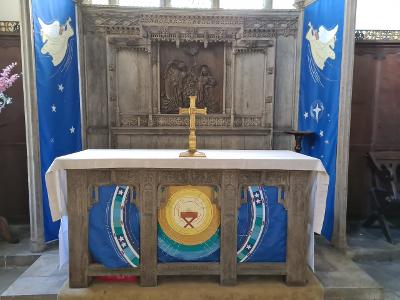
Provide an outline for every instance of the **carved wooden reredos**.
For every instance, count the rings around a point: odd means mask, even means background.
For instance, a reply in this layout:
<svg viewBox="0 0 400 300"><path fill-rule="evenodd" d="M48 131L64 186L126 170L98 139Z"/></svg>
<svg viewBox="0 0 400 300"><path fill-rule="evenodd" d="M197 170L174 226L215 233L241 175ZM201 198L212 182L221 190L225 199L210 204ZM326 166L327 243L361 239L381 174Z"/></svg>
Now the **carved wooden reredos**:
<svg viewBox="0 0 400 300"><path fill-rule="evenodd" d="M85 112L84 123L88 148L186 148L188 117L177 115L179 106L188 106L188 95L197 95L199 107L208 107L209 115L197 117L199 148L234 149L257 149L288 148L288 139L282 135L282 131L293 126L295 111L297 52L298 11L250 11L148 9L79 5L78 10L83 107Z"/></svg>

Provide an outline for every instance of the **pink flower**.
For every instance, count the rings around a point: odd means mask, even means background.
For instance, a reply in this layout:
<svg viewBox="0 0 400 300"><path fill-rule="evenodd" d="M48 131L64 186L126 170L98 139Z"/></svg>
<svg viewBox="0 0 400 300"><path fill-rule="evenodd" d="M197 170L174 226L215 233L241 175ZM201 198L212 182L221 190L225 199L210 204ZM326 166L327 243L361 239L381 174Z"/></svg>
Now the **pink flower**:
<svg viewBox="0 0 400 300"><path fill-rule="evenodd" d="M12 70L17 64L18 63L13 63L4 68L0 74L0 93L2 93L6 90L11 87L20 76L20 74L14 74L10 76Z"/></svg>

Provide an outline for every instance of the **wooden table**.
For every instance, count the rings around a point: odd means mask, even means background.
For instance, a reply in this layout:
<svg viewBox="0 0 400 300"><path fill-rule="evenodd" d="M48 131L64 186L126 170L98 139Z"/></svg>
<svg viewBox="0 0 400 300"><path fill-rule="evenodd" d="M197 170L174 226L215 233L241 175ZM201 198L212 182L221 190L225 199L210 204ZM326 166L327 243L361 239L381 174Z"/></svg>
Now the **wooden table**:
<svg viewBox="0 0 400 300"><path fill-rule="evenodd" d="M326 174L319 160L289 151L205 151L207 158L178 158L179 150L122 150L89 150L56 159L45 178L49 189L50 203L54 219L64 214L61 195L54 187L61 170L66 170L68 191L67 209L69 218L69 283L72 288L88 287L91 277L101 275L131 274L140 276L140 285L145 286L156 286L158 275L219 275L221 284L226 285L235 285L238 275L284 275L288 285L302 285L306 284L307 250L310 236L307 228L311 223L310 208L313 186L317 175ZM216 186L219 190L217 202L221 210L221 254L219 263L157 263L157 211L163 198L162 188L170 185L203 185ZM88 247L88 211L94 202L93 191L98 186L112 184L125 185L135 187L140 200L140 268L112 270L91 262ZM285 205L288 210L287 239L287 255L285 263L237 263L237 215L241 200L241 191L245 187L255 185L277 186L285 192Z"/></svg>

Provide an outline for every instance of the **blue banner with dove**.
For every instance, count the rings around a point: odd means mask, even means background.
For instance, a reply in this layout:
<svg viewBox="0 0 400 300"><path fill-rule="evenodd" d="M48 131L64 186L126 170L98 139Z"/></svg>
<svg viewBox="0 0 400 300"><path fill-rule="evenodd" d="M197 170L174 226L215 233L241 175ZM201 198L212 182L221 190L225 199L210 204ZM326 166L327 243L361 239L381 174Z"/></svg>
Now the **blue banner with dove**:
<svg viewBox="0 0 400 300"><path fill-rule="evenodd" d="M32 15L34 31L34 43L36 74L36 80L39 127L41 168L43 200L44 222L45 241L50 241L58 238L59 222L53 222L51 217L45 181L45 173L56 157L78 151L82 149L81 134L81 125L80 100L77 46L77 35L75 13L75 2L71 0L60 1L48 0L32 0Z"/></svg>
<svg viewBox="0 0 400 300"><path fill-rule="evenodd" d="M314 131L312 137L306 139L303 144L303 153L320 159L328 172L330 179L324 223L322 233L327 239L331 239L333 230L336 171L336 157L340 88L343 40L343 29L345 8L343 0L317 0L305 8L304 16L301 68L299 110L299 130Z"/></svg>

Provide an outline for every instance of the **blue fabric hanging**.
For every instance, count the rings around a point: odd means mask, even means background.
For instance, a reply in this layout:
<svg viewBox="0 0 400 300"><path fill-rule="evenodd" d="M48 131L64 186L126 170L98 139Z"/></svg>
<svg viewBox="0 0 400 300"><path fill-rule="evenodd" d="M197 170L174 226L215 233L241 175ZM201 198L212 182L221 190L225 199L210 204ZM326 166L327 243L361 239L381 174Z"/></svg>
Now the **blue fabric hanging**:
<svg viewBox="0 0 400 300"><path fill-rule="evenodd" d="M330 179L324 223L322 233L327 239L331 240L334 223L334 208L335 194L338 121L340 89L342 57L344 18L345 8L344 0L317 0L305 8L303 33L300 88L299 113L299 130L314 131L314 136L304 139L303 148L303 153L320 159L328 172Z"/></svg>
<svg viewBox="0 0 400 300"><path fill-rule="evenodd" d="M32 14L34 33L34 44L36 76L37 99L39 126L41 170L43 199L44 225L45 241L50 241L58 238L59 222L52 222L45 182L45 173L55 158L59 156L72 153L82 149L81 134L81 124L80 101L77 46L77 36L75 12L75 3L71 0L56 1L52 0L32 0Z"/></svg>

